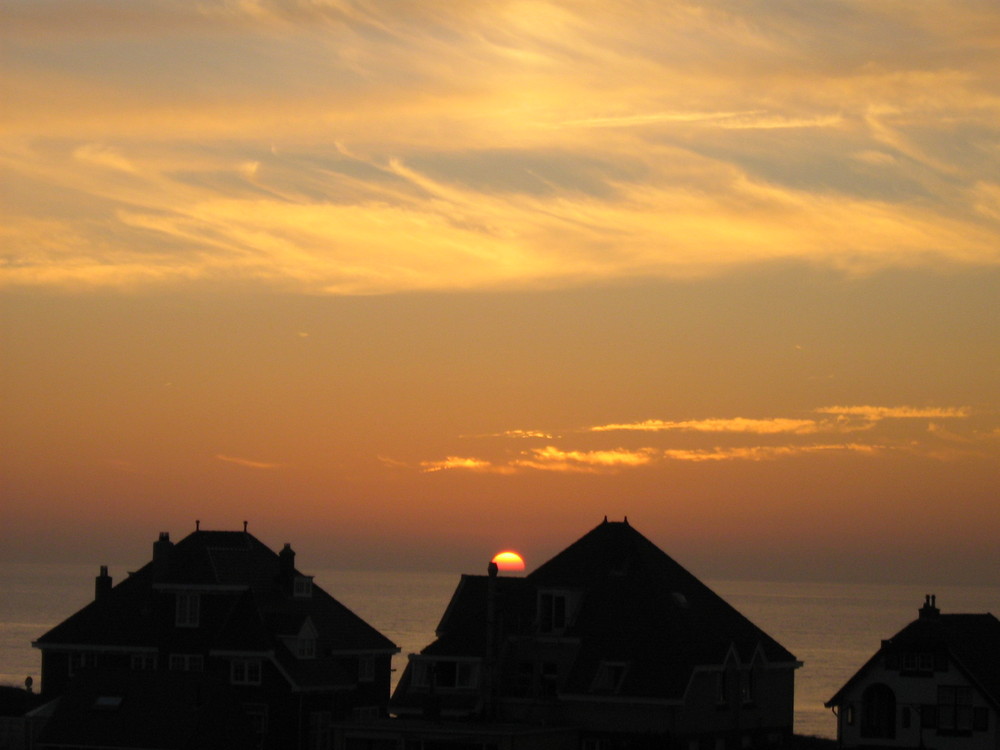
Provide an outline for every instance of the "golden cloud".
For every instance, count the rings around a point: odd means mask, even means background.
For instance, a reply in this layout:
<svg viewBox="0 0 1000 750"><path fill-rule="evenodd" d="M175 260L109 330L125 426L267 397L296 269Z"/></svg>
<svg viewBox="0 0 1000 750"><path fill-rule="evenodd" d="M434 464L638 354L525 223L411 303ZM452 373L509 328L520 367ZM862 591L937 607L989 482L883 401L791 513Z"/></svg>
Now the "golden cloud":
<svg viewBox="0 0 1000 750"><path fill-rule="evenodd" d="M762 419L738 418L691 420L682 421L646 420L640 422L611 424L590 427L589 430L594 432L617 431L647 431L651 432L670 431L722 432L764 434L778 434L782 433L807 434L816 432L819 428L815 420L788 419L784 418Z"/></svg>
<svg viewBox="0 0 1000 750"><path fill-rule="evenodd" d="M829 414L850 417L860 417L867 420L876 421L887 419L929 419L966 418L970 416L972 410L967 407L921 407L901 406L893 407L861 405L857 406L832 406L816 409L817 413Z"/></svg>

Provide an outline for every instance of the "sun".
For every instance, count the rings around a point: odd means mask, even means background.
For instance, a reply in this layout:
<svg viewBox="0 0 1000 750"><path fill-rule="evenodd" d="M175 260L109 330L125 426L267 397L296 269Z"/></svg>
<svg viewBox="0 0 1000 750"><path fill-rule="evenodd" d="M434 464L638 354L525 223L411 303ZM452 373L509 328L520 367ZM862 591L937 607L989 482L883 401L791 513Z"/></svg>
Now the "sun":
<svg viewBox="0 0 1000 750"><path fill-rule="evenodd" d="M498 553L493 557L492 562L496 563L499 571L523 571L525 568L525 564L521 555L514 551L506 550Z"/></svg>

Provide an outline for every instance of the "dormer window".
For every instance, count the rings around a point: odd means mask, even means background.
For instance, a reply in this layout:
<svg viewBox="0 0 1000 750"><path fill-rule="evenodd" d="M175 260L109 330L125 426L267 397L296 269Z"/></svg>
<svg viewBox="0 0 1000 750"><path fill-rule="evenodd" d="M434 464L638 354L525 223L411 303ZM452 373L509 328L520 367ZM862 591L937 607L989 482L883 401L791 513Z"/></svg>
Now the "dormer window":
<svg viewBox="0 0 1000 750"><path fill-rule="evenodd" d="M299 659L312 659L316 657L316 641L315 637L307 637L300 636L297 642L297 655Z"/></svg>
<svg viewBox="0 0 1000 750"><path fill-rule="evenodd" d="M175 623L177 627L197 627L199 624L200 612L200 596L196 593L176 593L176 604Z"/></svg>
<svg viewBox="0 0 1000 750"><path fill-rule="evenodd" d="M295 639L294 648L296 655L299 659L312 659L316 658L317 652L317 643L318 633L311 619L308 616L303 623Z"/></svg>
<svg viewBox="0 0 1000 750"><path fill-rule="evenodd" d="M313 577L297 575L294 580L293 587L293 594L295 598L308 598L312 596L313 582Z"/></svg>

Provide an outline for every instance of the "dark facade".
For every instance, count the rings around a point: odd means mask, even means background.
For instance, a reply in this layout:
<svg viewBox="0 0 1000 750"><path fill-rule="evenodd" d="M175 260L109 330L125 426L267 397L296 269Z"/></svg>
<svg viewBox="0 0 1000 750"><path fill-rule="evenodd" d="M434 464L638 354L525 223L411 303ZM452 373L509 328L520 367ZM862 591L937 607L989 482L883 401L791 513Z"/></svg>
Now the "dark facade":
<svg viewBox="0 0 1000 750"><path fill-rule="evenodd" d="M104 567L96 580L94 601L32 643L42 651L42 695L53 702L38 747L205 747L326 748L333 723L386 716L390 682L390 659L398 647L295 569L295 554L288 544L277 555L248 532L196 531L175 544L164 532L154 544L152 561L114 586Z"/></svg>
<svg viewBox="0 0 1000 750"><path fill-rule="evenodd" d="M942 614L936 605L936 598L928 595L917 619L882 644L878 651L827 703L837 714L839 744L846 748L934 748L938 750L1000 750L1000 621L991 614Z"/></svg>
<svg viewBox="0 0 1000 750"><path fill-rule="evenodd" d="M524 578L463 575L439 626L436 640L410 660L392 699L389 710L408 721L397 734L407 747L475 748L488 747L530 747L512 727L566 728L574 733L571 746L597 750L646 747L715 750L781 745L792 733L795 657L629 525L606 521ZM475 727L477 722L484 728L477 739L423 741L449 726ZM504 741L481 742L482 737L497 736L503 726L511 727Z"/></svg>

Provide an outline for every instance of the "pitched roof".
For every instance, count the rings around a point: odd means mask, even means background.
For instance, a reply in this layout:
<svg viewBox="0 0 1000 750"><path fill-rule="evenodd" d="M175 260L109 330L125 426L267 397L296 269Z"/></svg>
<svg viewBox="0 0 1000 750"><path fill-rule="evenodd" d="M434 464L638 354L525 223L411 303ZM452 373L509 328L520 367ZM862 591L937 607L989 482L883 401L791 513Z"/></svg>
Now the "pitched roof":
<svg viewBox="0 0 1000 750"><path fill-rule="evenodd" d="M293 567L283 567L280 556L247 532L195 531L174 545L165 539L163 561L155 559L37 639L34 645L41 648L59 645L147 648L190 653L210 650L271 652L280 648L280 636L294 636L308 616L318 631L317 653L345 652L399 651L395 644L317 585L313 586L310 597L294 597L291 578L300 575ZM173 598L160 595L161 591L175 588L219 594L200 598L199 628L176 628Z"/></svg>
<svg viewBox="0 0 1000 750"><path fill-rule="evenodd" d="M581 638L581 652L563 692L588 693L602 660L628 663L619 694L678 699L682 696L694 667L702 665L722 665L733 651L742 663L750 663L759 651L768 662L798 664L793 655L625 521L605 521L526 577L539 588L576 588L585 592L578 615L565 631L565 636Z"/></svg>
<svg viewBox="0 0 1000 750"><path fill-rule="evenodd" d="M1000 621L993 614L940 614L938 610L925 605L920 617L910 623L890 639L883 642L881 647L845 684L825 705L830 706L838 704L845 691L863 676L882 654L889 652L934 652L944 650L950 655L956 665L995 707L1000 707Z"/></svg>
<svg viewBox="0 0 1000 750"><path fill-rule="evenodd" d="M580 608L561 635L579 644L571 672L562 688L563 695L590 694L603 661L628 664L617 694L653 700L681 700L695 667L724 664L733 653L744 664L761 657L771 663L799 666L793 655L627 523L605 521L524 578L496 578L498 643L506 634L531 639L535 627L538 592L548 590L580 594ZM438 629L438 638L420 653L426 656L482 656L485 652L487 577L463 576ZM393 701L394 705L406 703L408 684L405 673Z"/></svg>

